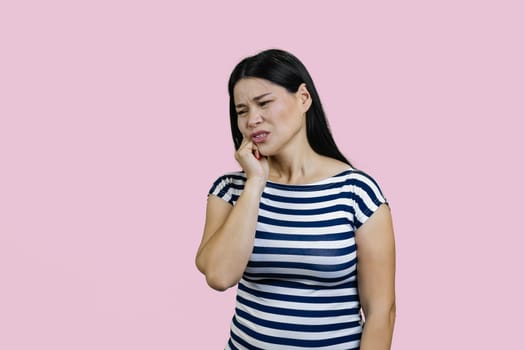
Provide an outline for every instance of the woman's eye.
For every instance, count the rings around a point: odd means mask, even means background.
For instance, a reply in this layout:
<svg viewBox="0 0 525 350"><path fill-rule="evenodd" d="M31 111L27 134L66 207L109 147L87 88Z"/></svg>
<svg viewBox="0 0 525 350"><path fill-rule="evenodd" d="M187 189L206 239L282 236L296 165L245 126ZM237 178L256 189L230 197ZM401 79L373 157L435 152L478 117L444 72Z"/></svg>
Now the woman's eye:
<svg viewBox="0 0 525 350"><path fill-rule="evenodd" d="M237 111L237 115L240 116L241 116L247 112L243 110L241 111Z"/></svg>
<svg viewBox="0 0 525 350"><path fill-rule="evenodd" d="M262 101L260 102L260 106L263 107L270 103L271 101L272 100L268 100L266 101Z"/></svg>

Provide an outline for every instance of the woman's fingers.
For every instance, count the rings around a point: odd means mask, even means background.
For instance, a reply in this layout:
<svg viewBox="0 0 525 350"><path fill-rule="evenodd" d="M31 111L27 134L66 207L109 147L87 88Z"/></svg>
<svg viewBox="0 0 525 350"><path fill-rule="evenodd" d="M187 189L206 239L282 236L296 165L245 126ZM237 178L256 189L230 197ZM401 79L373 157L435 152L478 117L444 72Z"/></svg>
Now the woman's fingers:
<svg viewBox="0 0 525 350"><path fill-rule="evenodd" d="M267 168L268 168L266 160L260 152L256 144L252 142L250 138L244 138L238 150L235 155L236 159L239 163L248 176L262 176L266 178L268 173Z"/></svg>
<svg viewBox="0 0 525 350"><path fill-rule="evenodd" d="M253 143L250 139L244 138L240 146L238 151L239 155L243 155L245 156L249 154L254 156L258 161L261 157L261 155L256 144Z"/></svg>

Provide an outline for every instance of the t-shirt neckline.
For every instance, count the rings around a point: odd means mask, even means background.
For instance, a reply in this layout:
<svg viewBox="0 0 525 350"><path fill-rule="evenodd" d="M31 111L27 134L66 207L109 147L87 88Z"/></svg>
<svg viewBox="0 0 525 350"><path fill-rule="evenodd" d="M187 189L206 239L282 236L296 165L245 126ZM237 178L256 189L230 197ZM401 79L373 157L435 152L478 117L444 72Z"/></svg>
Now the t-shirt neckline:
<svg viewBox="0 0 525 350"><path fill-rule="evenodd" d="M269 180L267 180L267 184L268 184L279 187L307 187L312 186L321 185L350 171L356 170L354 168L350 167L348 167L348 168L335 174L319 180L310 183L298 184L289 184L281 183Z"/></svg>

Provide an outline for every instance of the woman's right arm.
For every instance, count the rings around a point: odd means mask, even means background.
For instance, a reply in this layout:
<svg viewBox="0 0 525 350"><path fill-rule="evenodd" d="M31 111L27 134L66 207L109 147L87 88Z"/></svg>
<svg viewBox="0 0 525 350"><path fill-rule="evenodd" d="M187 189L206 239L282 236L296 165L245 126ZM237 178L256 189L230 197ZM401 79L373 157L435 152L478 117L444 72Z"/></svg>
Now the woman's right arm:
<svg viewBox="0 0 525 350"><path fill-rule="evenodd" d="M265 184L248 180L235 206L213 195L208 196L205 227L202 241L198 250L196 258L196 266L205 276L209 286L217 290L225 290L235 285L240 280L247 264L253 248L260 198Z"/></svg>
<svg viewBox="0 0 525 350"><path fill-rule="evenodd" d="M245 171L247 178L244 188L235 205L233 206L222 199L212 195L208 196L206 215L203 237L196 256L196 266L206 277L208 285L214 289L222 291L234 286L241 278L253 249L260 199L265 186L268 173L268 164L266 159L257 160L251 151L255 146L250 142L245 140L236 154L236 158Z"/></svg>

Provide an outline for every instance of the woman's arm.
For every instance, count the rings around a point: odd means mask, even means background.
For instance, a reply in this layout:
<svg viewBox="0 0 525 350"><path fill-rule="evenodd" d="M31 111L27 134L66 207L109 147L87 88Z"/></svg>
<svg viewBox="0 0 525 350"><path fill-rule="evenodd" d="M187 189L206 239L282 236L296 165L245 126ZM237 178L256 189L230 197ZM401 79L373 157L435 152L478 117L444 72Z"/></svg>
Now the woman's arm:
<svg viewBox="0 0 525 350"><path fill-rule="evenodd" d="M243 191L234 206L211 194L208 198L206 214L206 219L203 237L196 256L196 266L205 276L210 287L217 290L225 290L233 286L240 280L247 264L253 248L260 199L264 186L264 182L255 180L247 180Z"/></svg>
<svg viewBox="0 0 525 350"><path fill-rule="evenodd" d="M237 284L241 278L253 249L260 200L265 187L269 171L268 160L264 157L260 157L259 150L250 139L244 138L238 150L235 154L236 159L243 169L247 178L243 190L236 203L233 207L223 200L212 195L208 197L205 226L202 240L197 253L196 260L197 267L205 276L210 287L217 290L225 290Z"/></svg>
<svg viewBox="0 0 525 350"><path fill-rule="evenodd" d="M360 345L360 350L390 350L393 334L396 308L395 303L395 247L392 221L389 206L383 203L375 212L356 232L356 237L358 261L358 284L360 299L365 317L365 322Z"/></svg>

